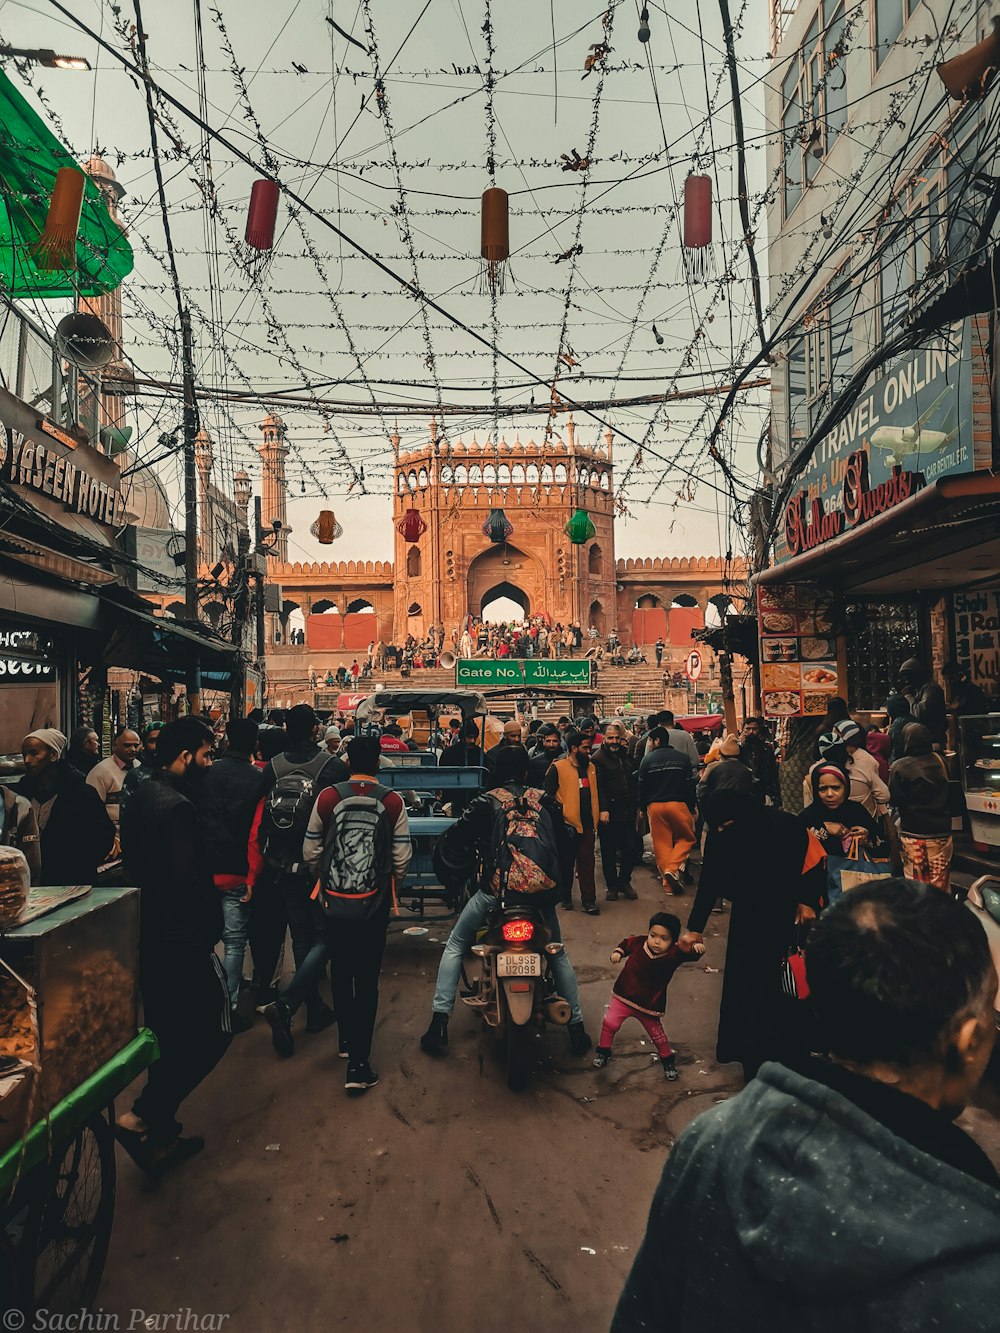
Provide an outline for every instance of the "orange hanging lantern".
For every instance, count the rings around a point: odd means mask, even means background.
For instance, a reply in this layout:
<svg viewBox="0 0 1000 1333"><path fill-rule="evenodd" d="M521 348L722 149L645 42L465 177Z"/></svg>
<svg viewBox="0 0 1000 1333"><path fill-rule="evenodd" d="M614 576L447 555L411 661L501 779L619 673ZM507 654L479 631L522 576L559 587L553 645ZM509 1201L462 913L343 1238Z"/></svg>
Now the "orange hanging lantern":
<svg viewBox="0 0 1000 1333"><path fill-rule="evenodd" d="M505 265L510 256L508 194L497 186L486 190L482 197L481 226L481 256L484 262L482 274L492 298L503 292L505 284Z"/></svg>
<svg viewBox="0 0 1000 1333"><path fill-rule="evenodd" d="M310 531L320 544L326 545L330 544L343 535L343 530L340 524L336 521L334 511L324 510L319 513L318 519L310 526Z"/></svg>
<svg viewBox="0 0 1000 1333"><path fill-rule="evenodd" d="M249 250L244 256L245 266L252 277L259 277L270 262L274 239L280 189L275 181L267 179L256 180L251 191L245 234L245 240Z"/></svg>
<svg viewBox="0 0 1000 1333"><path fill-rule="evenodd" d="M689 283L708 281L713 271L711 244L712 236L712 184L710 176L691 174L685 179L683 209L683 258L686 276Z"/></svg>
<svg viewBox="0 0 1000 1333"><path fill-rule="evenodd" d="M406 511L403 517L396 525L398 531L406 542L417 542L427 529L427 525L417 509L411 508Z"/></svg>
<svg viewBox="0 0 1000 1333"><path fill-rule="evenodd" d="M75 268L77 237L82 209L86 179L84 173L72 167L61 167L57 172L44 228L33 249L36 266L43 271L63 270Z"/></svg>

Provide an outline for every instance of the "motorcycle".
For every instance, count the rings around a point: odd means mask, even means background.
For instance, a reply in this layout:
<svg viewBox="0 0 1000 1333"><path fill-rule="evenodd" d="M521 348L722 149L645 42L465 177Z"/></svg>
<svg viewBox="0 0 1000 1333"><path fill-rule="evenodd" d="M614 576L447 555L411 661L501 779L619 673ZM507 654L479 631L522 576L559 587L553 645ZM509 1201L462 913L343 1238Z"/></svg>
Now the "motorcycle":
<svg viewBox="0 0 1000 1333"><path fill-rule="evenodd" d="M476 1010L503 1043L508 1087L515 1091L524 1089L532 1068L532 1040L538 1028L549 1022L562 1026L570 1023L570 1005L556 991L550 968L550 958L564 948L561 943L552 941L541 914L536 909L502 906L488 924L484 938L471 949L481 962L481 969L469 993L461 996L464 1003Z"/></svg>

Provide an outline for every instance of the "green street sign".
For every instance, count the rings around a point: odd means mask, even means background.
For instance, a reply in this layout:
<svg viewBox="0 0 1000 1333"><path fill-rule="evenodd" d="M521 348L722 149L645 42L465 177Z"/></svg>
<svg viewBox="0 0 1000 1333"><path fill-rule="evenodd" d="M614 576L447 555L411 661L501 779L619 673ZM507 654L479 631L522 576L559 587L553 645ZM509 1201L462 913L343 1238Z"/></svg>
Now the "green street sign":
<svg viewBox="0 0 1000 1333"><path fill-rule="evenodd" d="M459 659L456 664L456 686L473 688L488 687L503 688L530 687L587 688L591 687L591 662L587 659L508 659Z"/></svg>

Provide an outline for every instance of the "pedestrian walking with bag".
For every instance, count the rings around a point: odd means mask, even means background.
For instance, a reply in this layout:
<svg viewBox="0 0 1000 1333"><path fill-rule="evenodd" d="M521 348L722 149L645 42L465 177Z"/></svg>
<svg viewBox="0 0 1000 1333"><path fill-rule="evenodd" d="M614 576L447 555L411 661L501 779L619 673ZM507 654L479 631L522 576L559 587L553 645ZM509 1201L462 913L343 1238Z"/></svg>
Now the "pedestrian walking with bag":
<svg viewBox="0 0 1000 1333"><path fill-rule="evenodd" d="M834 763L822 761L812 770L810 778L813 800L796 818L817 839L826 855L827 885L826 902L835 901L842 893L872 879L889 878L893 872L882 823L874 818L865 807L850 797L850 777L845 769Z"/></svg>
<svg viewBox="0 0 1000 1333"><path fill-rule="evenodd" d="M304 861L316 878L312 898L331 961L336 1015L342 1044L346 1044L347 1064L345 1091L361 1095L380 1081L369 1061L379 999L379 979L396 884L401 885L413 854L405 803L401 795L379 785L376 778L381 756L377 737L354 737L346 747L350 779L321 791L311 812L303 850Z"/></svg>
<svg viewBox="0 0 1000 1333"><path fill-rule="evenodd" d="M703 931L717 899L724 896L732 903L725 962L716 1051L719 1063L740 1062L747 1082L754 1077L763 1060L780 1058L795 1049L799 1036L794 1004L781 993L784 963L797 926L816 917L825 894L824 853L816 838L792 815L772 806L762 806L754 795L724 789L714 795L704 811L707 834L704 859L695 900L680 944L703 942Z"/></svg>
<svg viewBox="0 0 1000 1333"><path fill-rule="evenodd" d="M889 788L891 801L898 814L904 875L908 878L930 884L946 892L950 892L950 867L954 849L949 800L949 780L945 759L934 750L931 732L920 723L910 723L902 731L903 756L890 766Z"/></svg>

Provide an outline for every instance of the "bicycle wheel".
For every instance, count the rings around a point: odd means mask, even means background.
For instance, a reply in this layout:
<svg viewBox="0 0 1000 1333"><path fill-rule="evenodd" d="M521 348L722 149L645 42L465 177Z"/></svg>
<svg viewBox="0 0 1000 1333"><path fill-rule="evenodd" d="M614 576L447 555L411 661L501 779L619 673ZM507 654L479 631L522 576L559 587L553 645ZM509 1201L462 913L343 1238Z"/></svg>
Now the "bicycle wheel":
<svg viewBox="0 0 1000 1333"><path fill-rule="evenodd" d="M45 1308L57 1312L84 1309L93 1301L103 1272L112 1228L116 1187L114 1140L107 1118L96 1112L42 1173L29 1209L22 1249L22 1299L33 1308Z"/></svg>

